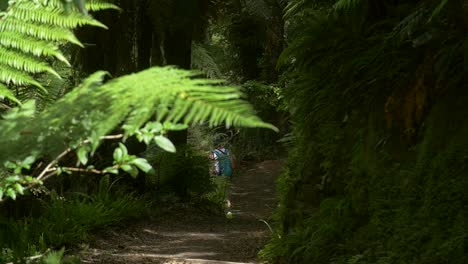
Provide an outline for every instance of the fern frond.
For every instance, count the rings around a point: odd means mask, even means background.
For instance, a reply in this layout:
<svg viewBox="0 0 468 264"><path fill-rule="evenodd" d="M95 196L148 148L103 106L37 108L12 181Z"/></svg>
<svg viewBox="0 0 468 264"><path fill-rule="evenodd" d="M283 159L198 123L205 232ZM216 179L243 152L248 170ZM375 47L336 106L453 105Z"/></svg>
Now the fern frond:
<svg viewBox="0 0 468 264"><path fill-rule="evenodd" d="M120 10L122 9L117 6L111 3L103 1L97 0L88 0L86 3L86 8L91 11L96 11L112 9L121 11Z"/></svg>
<svg viewBox="0 0 468 264"><path fill-rule="evenodd" d="M54 7L46 6L39 6L30 1L25 3L21 3L16 6L15 12L12 12L8 15L22 21L46 24L46 25L57 26L65 28L74 28L80 26L86 25L90 25L99 27L107 29L107 27L103 24L89 16L80 13L74 12L66 14L63 9Z"/></svg>
<svg viewBox="0 0 468 264"><path fill-rule="evenodd" d="M99 0L87 0L85 6L85 8L89 11L98 11L110 9L118 10L122 10L117 6L107 1ZM53 8L56 8L64 10L64 1L60 0L38 0L39 4ZM72 7L72 11L77 11L77 9Z"/></svg>
<svg viewBox="0 0 468 264"><path fill-rule="evenodd" d="M219 81L195 78L197 73L168 67L162 68L152 68L136 74L124 76L101 85L106 72L99 72L91 76L80 86L68 93L44 112L39 113L36 117L20 115L16 109L6 116L0 122L2 152L0 152L0 162L15 159L32 151L44 154L56 154L63 151L63 144L72 144L88 138L98 138L108 134L118 126L122 124L128 136L132 134L146 122L153 117L162 122L182 122L188 124L193 124L208 121L210 125L215 126L224 122L229 125L252 127L261 127L278 130L273 126L260 120L255 114L251 106L241 99L242 95L237 87L221 86Z"/></svg>
<svg viewBox="0 0 468 264"><path fill-rule="evenodd" d="M60 78L59 74L50 65L46 57L52 57L63 62L69 66L70 64L59 49L59 45L66 43L72 43L84 47L72 32L78 26L88 25L107 28L105 25L85 14L76 7L69 8L69 5L60 0L16 0L10 2L7 10L1 14L0 25L0 67L2 71L0 75L0 81L8 85L32 85L44 89L42 85L32 77L33 74L47 72ZM96 0L88 3L89 10L118 9L115 5Z"/></svg>
<svg viewBox="0 0 468 264"><path fill-rule="evenodd" d="M70 66L70 64L63 54L59 50L57 46L49 42L41 40L38 40L34 38L20 35L14 32L5 32L0 32L0 46L16 49L25 53L31 54L38 57L45 56L52 56Z"/></svg>
<svg viewBox="0 0 468 264"><path fill-rule="evenodd" d="M360 0L339 0L334 4L334 8L337 10L340 10L349 12L353 12L353 10L363 4L364 1Z"/></svg>
<svg viewBox="0 0 468 264"><path fill-rule="evenodd" d="M301 10L303 9L306 4L305 0L298 0L296 1L290 1L287 5L284 11L284 18L287 19L291 18L292 16L296 14Z"/></svg>
<svg viewBox="0 0 468 264"><path fill-rule="evenodd" d="M205 73L207 77L214 78L221 78L222 76L221 70L213 57L207 49L201 45L193 42L192 47L192 68L200 70Z"/></svg>
<svg viewBox="0 0 468 264"><path fill-rule="evenodd" d="M19 70L13 68L6 65L0 64L0 81L1 81L7 84L22 85L33 85L39 88L44 90L44 87L33 78L27 74Z"/></svg>
<svg viewBox="0 0 468 264"><path fill-rule="evenodd" d="M263 0L256 0L254 1L246 1L245 4L245 8L247 12L248 13L255 17L260 17L266 19L270 18L272 15L272 11L270 5L268 4Z"/></svg>
<svg viewBox="0 0 468 264"><path fill-rule="evenodd" d="M400 23L396 25L393 31L389 36L396 38L400 41L404 41L412 38L419 28L426 22L426 18L428 11L426 8L418 8L413 12L403 19Z"/></svg>
<svg viewBox="0 0 468 264"><path fill-rule="evenodd" d="M29 73L33 73L48 72L54 75L58 78L60 78L59 74L48 65L48 64L28 55L24 55L21 53L16 51L5 49L0 46L0 61L9 66L16 69L28 72Z"/></svg>
<svg viewBox="0 0 468 264"><path fill-rule="evenodd" d="M1 83L0 84L0 98L6 98L15 102L20 105L21 105L21 103L7 87Z"/></svg>
<svg viewBox="0 0 468 264"><path fill-rule="evenodd" d="M441 11L443 11L446 6L447 6L448 2L448 0L441 0L439 4L435 7L429 19L429 22L433 20L436 17L440 15Z"/></svg>
<svg viewBox="0 0 468 264"><path fill-rule="evenodd" d="M25 22L15 19L4 19L0 24L0 31L7 31L16 32L36 38L44 40L53 41L67 41L83 47L80 41L74 36L73 32L67 29L63 28L59 28L48 26L33 24Z"/></svg>

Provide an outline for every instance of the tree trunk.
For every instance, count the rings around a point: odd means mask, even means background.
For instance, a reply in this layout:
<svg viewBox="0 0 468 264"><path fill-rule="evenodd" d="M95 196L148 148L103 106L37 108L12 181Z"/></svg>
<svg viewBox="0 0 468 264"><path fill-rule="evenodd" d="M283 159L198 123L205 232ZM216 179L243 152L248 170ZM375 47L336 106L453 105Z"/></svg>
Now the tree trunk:
<svg viewBox="0 0 468 264"><path fill-rule="evenodd" d="M191 65L191 52L192 36L190 28L181 28L176 30L170 31L166 31L163 46L164 44L164 54L165 60L167 65L174 65L179 67L183 69L190 69ZM174 131L169 133L169 137L171 141L175 144L176 148L184 148L187 143L187 139L188 133L186 129L181 131Z"/></svg>

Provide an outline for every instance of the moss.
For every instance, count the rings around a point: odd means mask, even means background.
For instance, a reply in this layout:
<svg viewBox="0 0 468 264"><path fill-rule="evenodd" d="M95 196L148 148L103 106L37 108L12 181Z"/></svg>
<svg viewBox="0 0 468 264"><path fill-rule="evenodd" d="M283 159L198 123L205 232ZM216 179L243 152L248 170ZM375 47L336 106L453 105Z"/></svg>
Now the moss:
<svg viewBox="0 0 468 264"><path fill-rule="evenodd" d="M294 60L287 75L292 81L284 94L291 110L294 125L295 145L289 158L289 170L278 179L281 207L276 213L278 224L277 235L260 253L261 257L274 263L463 263L463 223L464 177L468 176L468 108L468 92L461 79L461 48L462 36L449 17L439 17L434 24L419 24L414 16L426 16L415 5L405 21L401 22L401 14L390 19L392 10L385 17L374 17L358 21L333 9L315 10L314 15L308 13L314 6L298 11L302 20L310 22L294 34L289 49L282 55L283 61ZM407 45L415 39L407 36L417 28L418 32L431 32L449 24L455 27L445 28L447 33L429 44L416 47ZM302 197L319 197L307 200ZM314 195L303 196L312 191ZM309 188L310 183L317 188Z"/></svg>

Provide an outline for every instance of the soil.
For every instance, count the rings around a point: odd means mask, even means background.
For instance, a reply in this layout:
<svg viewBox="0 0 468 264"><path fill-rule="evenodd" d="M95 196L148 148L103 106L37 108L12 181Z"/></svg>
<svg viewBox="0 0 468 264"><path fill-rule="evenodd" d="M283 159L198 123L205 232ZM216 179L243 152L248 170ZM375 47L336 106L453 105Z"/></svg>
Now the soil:
<svg viewBox="0 0 468 264"><path fill-rule="evenodd" d="M152 219L146 219L123 228L111 230L99 235L88 247L81 252L82 258L82 263L160 263L170 264L257 263L257 252L265 245L271 234L267 222L276 204L275 197L275 180L281 172L281 161L274 160L252 164L233 176L228 196L231 203L229 211L233 213L233 218L229 220L226 216L208 214L193 208L180 208Z"/></svg>

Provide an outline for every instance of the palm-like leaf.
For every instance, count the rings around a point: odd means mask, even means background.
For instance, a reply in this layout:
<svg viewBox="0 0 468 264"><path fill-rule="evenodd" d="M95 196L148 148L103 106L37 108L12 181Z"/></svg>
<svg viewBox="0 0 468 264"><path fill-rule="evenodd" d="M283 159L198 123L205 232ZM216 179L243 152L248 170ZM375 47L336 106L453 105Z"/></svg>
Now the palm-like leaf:
<svg viewBox="0 0 468 264"><path fill-rule="evenodd" d="M210 125L215 126L223 122L229 125L252 127L263 127L277 130L271 125L263 122L257 117L249 104L240 99L241 94L236 87L222 85L219 81L195 78L197 73L167 67L165 68L152 68L136 74L125 76L101 85L102 80L106 73L100 71L86 79L82 85L69 93L46 110L34 117L34 110L29 103L21 110L12 110L0 124L0 130L2 134L0 141L3 150L0 154L0 161L20 159L32 152L40 154L56 154L68 146L89 138L98 138L107 134L121 124L124 127L127 135L132 135L136 130L153 117L162 122L183 123L190 124L208 121Z"/></svg>
<svg viewBox="0 0 468 264"><path fill-rule="evenodd" d="M0 15L0 82L9 85L32 85L39 88L44 89L42 84L35 80L33 74L47 72L60 77L50 64L46 63L46 58L51 57L59 60L69 65L68 61L59 49L59 45L68 42L81 46L80 42L74 35L72 31L76 26L89 25L106 28L103 24L89 16L81 13L75 8L67 11L60 0L36 1L19 0L11 2L7 10ZM115 5L101 1L96 0L87 2L87 7L91 10L99 10L112 8L117 9ZM8 98L13 101L18 102L11 92L1 89L0 96Z"/></svg>

